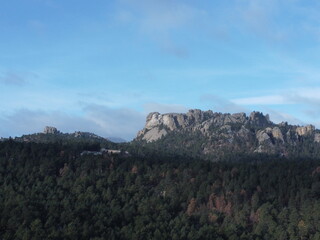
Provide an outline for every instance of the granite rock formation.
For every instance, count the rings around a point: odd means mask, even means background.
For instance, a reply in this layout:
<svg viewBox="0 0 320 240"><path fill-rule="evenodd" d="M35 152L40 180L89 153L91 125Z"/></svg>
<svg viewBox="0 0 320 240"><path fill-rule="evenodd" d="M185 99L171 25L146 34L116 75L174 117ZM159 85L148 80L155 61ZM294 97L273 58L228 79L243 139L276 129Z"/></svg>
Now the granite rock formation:
<svg viewBox="0 0 320 240"><path fill-rule="evenodd" d="M43 133L46 134L56 134L60 132L58 131L57 128L49 126L46 126L44 129Z"/></svg>
<svg viewBox="0 0 320 240"><path fill-rule="evenodd" d="M244 113L237 113L233 114L225 113L219 113L211 111L202 111L194 108L186 113L173 113L161 114L158 112L152 112L147 117L145 126L142 130L138 132L136 140L148 143L172 137L178 135L182 138L187 138L191 140L193 135L202 140L201 151L205 154L211 154L223 149L228 149L234 151L243 151L251 153L267 153L287 155L290 147L297 147L308 139L314 144L320 143L320 133L313 125L302 126L290 125L287 123L276 124L270 121L269 116L259 112L253 112L248 116ZM193 145L192 140L185 141L186 146Z"/></svg>

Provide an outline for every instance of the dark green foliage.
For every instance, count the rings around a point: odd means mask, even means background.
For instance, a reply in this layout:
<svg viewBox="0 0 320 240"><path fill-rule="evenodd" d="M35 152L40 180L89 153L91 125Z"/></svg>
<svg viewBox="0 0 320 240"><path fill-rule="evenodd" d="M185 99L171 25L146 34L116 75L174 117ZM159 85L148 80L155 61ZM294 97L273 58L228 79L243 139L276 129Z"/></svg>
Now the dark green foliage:
<svg viewBox="0 0 320 240"><path fill-rule="evenodd" d="M80 152L95 145L55 144L18 143L11 140L0 143L0 239L200 239L276 239L320 239L320 160L301 160L290 161L283 159L272 159L262 155L233 162L212 162L192 159L167 153L164 157L160 151L153 152L136 146L135 152L144 156L121 157L117 156L80 156Z"/></svg>
<svg viewBox="0 0 320 240"><path fill-rule="evenodd" d="M86 150L91 150L93 151L98 150L102 147L108 148L112 149L119 145L106 139L91 133L85 132L80 132L71 134L67 133L59 133L61 132L53 134L35 133L37 134L24 135L20 137L15 137L14 141L18 142L22 142L45 143L57 143L65 145L71 145L76 148L81 149L86 148Z"/></svg>

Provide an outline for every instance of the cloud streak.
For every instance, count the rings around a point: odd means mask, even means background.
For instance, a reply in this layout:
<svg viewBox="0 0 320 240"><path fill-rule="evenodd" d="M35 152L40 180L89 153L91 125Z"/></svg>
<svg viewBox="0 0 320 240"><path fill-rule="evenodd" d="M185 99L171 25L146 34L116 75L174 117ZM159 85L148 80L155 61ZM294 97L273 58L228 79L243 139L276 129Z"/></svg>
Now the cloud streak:
<svg viewBox="0 0 320 240"><path fill-rule="evenodd" d="M85 118L96 126L97 132L105 136L119 137L128 140L130 140L136 136L138 130L142 129L144 125L145 119L145 115L137 111L131 109L123 108L114 109L100 105L94 104L90 104L84 108Z"/></svg>
<svg viewBox="0 0 320 240"><path fill-rule="evenodd" d="M263 96L255 97L244 98L234 99L230 101L232 102L239 105L277 105L290 104L294 103L284 96L276 95L271 95L267 96Z"/></svg>
<svg viewBox="0 0 320 240"><path fill-rule="evenodd" d="M187 112L188 110L188 108L182 105L178 104L163 104L152 102L144 104L144 109L146 113L153 112L167 113L180 113Z"/></svg>
<svg viewBox="0 0 320 240"><path fill-rule="evenodd" d="M304 88L285 90L277 95L268 95L236 99L230 100L234 103L242 106L249 107L253 107L257 108L264 109L272 115L272 120L277 121L287 121L293 124L302 124L310 123L314 124L318 127L320 127L319 123L320 121L320 96L319 94L320 90L319 86L314 88ZM296 117L292 116L293 115L286 112L295 112ZM282 111L276 110L274 108L282 109ZM305 119L303 121L299 119Z"/></svg>
<svg viewBox="0 0 320 240"><path fill-rule="evenodd" d="M276 105L295 104L318 105L320 105L320 95L319 97L320 88L299 88L301 89L297 89L285 90L281 92L283 93L276 95L268 95L252 97L233 99L231 101L236 104L243 105Z"/></svg>
<svg viewBox="0 0 320 240"><path fill-rule="evenodd" d="M290 124L301 125L306 125L306 123L299 119L295 117L290 114L285 113L283 112L277 111L273 109L267 108L267 112L270 116L271 121L276 122L274 123L287 122ZM310 124L309 122L308 124Z"/></svg>
<svg viewBox="0 0 320 240"><path fill-rule="evenodd" d="M218 96L211 94L207 94L202 96L201 95L200 100L203 102L209 103L212 110L218 112L229 113L248 112L250 111L244 107L233 102Z"/></svg>
<svg viewBox="0 0 320 240"><path fill-rule="evenodd" d="M119 0L120 9L116 15L115 19L123 23L132 24L137 25L141 33L145 34L160 46L163 51L180 58L188 57L188 50L181 43L174 40L175 33L182 30L186 27L190 27L195 19L200 16L205 12L183 2L176 0L142 0L138 1L128 0Z"/></svg>
<svg viewBox="0 0 320 240"><path fill-rule="evenodd" d="M6 85L10 85L21 86L26 84L27 82L27 76L26 76L22 74L17 73L17 72L8 71L3 73L0 76L0 82L1 82ZM29 75L28 73L27 75Z"/></svg>

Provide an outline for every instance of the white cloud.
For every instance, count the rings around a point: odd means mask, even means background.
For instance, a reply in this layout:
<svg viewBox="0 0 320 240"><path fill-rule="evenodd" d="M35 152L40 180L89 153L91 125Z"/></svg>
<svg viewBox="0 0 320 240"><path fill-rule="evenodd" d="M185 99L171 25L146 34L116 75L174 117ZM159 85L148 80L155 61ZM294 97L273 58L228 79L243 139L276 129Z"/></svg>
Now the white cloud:
<svg viewBox="0 0 320 240"><path fill-rule="evenodd" d="M235 103L246 106L253 106L265 109L271 116L273 121L279 122L282 121L286 121L292 124L298 124L302 125L307 124L314 124L318 127L320 127L319 123L320 121L320 89L318 86L313 88L300 88L284 90L278 95L269 95L253 97L234 99L231 101ZM291 114L286 113L288 110ZM275 106L278 110L274 110ZM295 116L292 115L293 111ZM303 121L299 119L305 119Z"/></svg>
<svg viewBox="0 0 320 240"><path fill-rule="evenodd" d="M132 24L138 27L141 33L145 34L154 41L166 52L179 57L185 57L188 55L188 51L182 44L175 41L173 36L175 32L180 30L186 27L190 28L193 23L195 18L205 14L205 10L200 10L181 1L175 0L141 0L137 1L133 0L118 0L120 9L116 14L115 19L123 23Z"/></svg>
<svg viewBox="0 0 320 240"><path fill-rule="evenodd" d="M320 104L320 89L319 87L316 87L312 88L301 88L290 92L290 94L288 94L287 98L292 100L293 101L297 102L296 103L315 104Z"/></svg>
<svg viewBox="0 0 320 240"><path fill-rule="evenodd" d="M280 94L276 95L270 95L258 96L243 98L232 99L231 101L236 104L243 105L276 105L295 104L316 105L320 105L320 88L315 87L313 88L302 88L282 90Z"/></svg>
<svg viewBox="0 0 320 240"><path fill-rule="evenodd" d="M318 13L320 9L320 5L317 1L313 1L309 4L305 4L301 1L255 0L233 0L227 3L222 3L225 1L209 1L205 6L191 1L167 0L118 0L118 10L114 17L116 21L127 24L139 30L157 43L164 51L179 57L184 57L188 55L188 45L180 38L175 38L176 34L182 34L191 36L191 33L199 35L210 36L225 43L227 39L238 38L240 34L235 34L235 32L240 33L242 37L253 36L259 41L266 43L270 46L275 45L274 50L278 51L283 48L286 49L300 47L302 42L307 39L320 40L320 18Z"/></svg>
<svg viewBox="0 0 320 240"><path fill-rule="evenodd" d="M236 21L236 24L241 28L245 27L250 31L258 36L268 40L269 41L281 41L287 38L287 33L289 29L283 30L277 22L277 18L280 13L281 15L280 6L278 1L270 0L265 1L247 0L242 1L238 1L238 4L236 5L239 21Z"/></svg>
<svg viewBox="0 0 320 240"><path fill-rule="evenodd" d="M188 108L182 105L178 104L163 104L152 102L150 103L148 103L144 104L144 108L147 113L153 112L168 113L183 113L188 111Z"/></svg>
<svg viewBox="0 0 320 240"><path fill-rule="evenodd" d="M291 0L231 0L226 4L220 4L218 3L223 1L217 1L217 4L212 4L206 11L212 20L210 26L216 33L217 39L224 41L225 37L230 38L236 30L245 36L249 36L253 35L257 40L261 40L271 46L276 46L277 52L280 48L289 48L293 46L301 47L301 39L315 40L320 41L320 19L319 15L320 5L318 1L311 1Z"/></svg>
<svg viewBox="0 0 320 240"><path fill-rule="evenodd" d="M210 105L210 109L211 109L216 112L231 113L245 112L249 112L248 109L244 108L244 107L233 102L218 96L210 94L206 94L206 95L201 96L200 100L203 102L209 103Z"/></svg>
<svg viewBox="0 0 320 240"><path fill-rule="evenodd" d="M241 105L273 105L286 104L290 104L294 102L289 101L285 96L275 95L269 95L271 96L266 96L252 97L244 98L232 99L231 102Z"/></svg>
<svg viewBox="0 0 320 240"><path fill-rule="evenodd" d="M110 136L123 138L127 140L130 140L135 137L138 131L143 128L145 121L145 114L131 109L125 108L119 108L115 109L100 105L93 104L87 105L84 109L85 115L85 119L93 123L96 128L98 133L102 134L102 136Z"/></svg>
<svg viewBox="0 0 320 240"><path fill-rule="evenodd" d="M28 81L29 79L37 77L37 75L33 73L29 72L24 72L10 71L6 71L2 73L0 73L0 82L1 82L7 85L14 85L18 86L25 85Z"/></svg>

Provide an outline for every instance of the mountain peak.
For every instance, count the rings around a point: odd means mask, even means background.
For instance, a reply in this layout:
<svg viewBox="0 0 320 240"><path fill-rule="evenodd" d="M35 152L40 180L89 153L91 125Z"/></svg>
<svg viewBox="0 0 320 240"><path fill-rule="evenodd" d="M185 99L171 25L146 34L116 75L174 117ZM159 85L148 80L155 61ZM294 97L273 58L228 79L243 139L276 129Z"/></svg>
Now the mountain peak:
<svg viewBox="0 0 320 240"><path fill-rule="evenodd" d="M261 112L256 111L252 112L248 116L244 113L222 113L214 112L210 110L204 111L197 109L192 109L185 113L171 113L161 114L158 112L152 112L147 117L145 126L138 134L136 140L151 142L163 139L174 145L178 144L176 139L178 135L182 142L179 146L175 146L175 148L198 145L200 152L205 153L214 153L220 150L225 149L249 152L257 152L287 154L288 150L288 146L298 149L300 145L304 143L307 138L317 145L320 141L320 133L313 125L301 126L290 125L286 123L274 124L270 119L268 114L265 115ZM202 141L202 145L198 144Z"/></svg>
<svg viewBox="0 0 320 240"><path fill-rule="evenodd" d="M271 122L268 114L264 115L260 112L252 111L249 118L251 123L252 124L259 127L266 127L271 124L273 123Z"/></svg>

